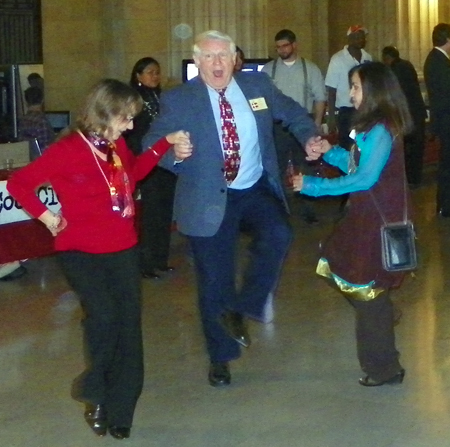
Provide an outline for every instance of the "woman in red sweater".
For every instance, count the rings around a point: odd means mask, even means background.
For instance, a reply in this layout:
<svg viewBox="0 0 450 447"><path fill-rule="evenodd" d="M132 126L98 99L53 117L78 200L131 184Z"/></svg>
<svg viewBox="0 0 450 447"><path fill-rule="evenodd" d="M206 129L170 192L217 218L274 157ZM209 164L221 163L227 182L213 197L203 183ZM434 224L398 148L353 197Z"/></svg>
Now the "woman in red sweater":
<svg viewBox="0 0 450 447"><path fill-rule="evenodd" d="M132 195L136 182L146 176L172 144L177 159L181 161L191 155L192 149L188 134L182 131L170 134L137 157L128 149L121 135L126 129L132 129L134 116L141 110L142 100L135 90L123 83L112 79L106 79L96 85L87 98L74 130L48 148L41 157L12 175L7 185L8 190L26 210L43 222L55 237L55 246L68 282L78 295L84 312L83 325L87 368L74 382L74 398L86 403L85 419L95 433L101 437L108 432L118 439L129 438L135 407L143 385L143 361L141 323L141 280L136 246L137 236L134 227L134 204ZM35 188L49 182L56 192L61 204L61 212L55 215L36 197Z"/></svg>

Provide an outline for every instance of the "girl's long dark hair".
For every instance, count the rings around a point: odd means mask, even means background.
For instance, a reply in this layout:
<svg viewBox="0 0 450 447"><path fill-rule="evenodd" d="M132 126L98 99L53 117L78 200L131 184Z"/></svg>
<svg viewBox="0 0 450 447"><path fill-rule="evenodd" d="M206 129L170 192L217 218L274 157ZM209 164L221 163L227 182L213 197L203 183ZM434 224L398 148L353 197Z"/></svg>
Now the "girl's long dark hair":
<svg viewBox="0 0 450 447"><path fill-rule="evenodd" d="M393 136L400 136L408 134L412 129L412 122L406 99L396 77L390 68L379 62L368 62L352 68L349 73L349 82L351 87L351 81L353 74L357 73L361 81L362 91L362 100L352 122L353 126L357 132L366 132L372 128L376 124L381 123L385 125Z"/></svg>

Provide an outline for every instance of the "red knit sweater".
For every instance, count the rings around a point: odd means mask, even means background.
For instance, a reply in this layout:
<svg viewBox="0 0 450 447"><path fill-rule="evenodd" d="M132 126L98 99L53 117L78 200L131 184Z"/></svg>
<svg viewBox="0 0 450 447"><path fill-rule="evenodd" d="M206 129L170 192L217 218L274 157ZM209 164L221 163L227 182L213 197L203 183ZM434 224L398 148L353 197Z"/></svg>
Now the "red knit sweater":
<svg viewBox="0 0 450 447"><path fill-rule="evenodd" d="M134 218L122 218L119 212L113 212L109 188L95 160L91 149L78 133L72 133L53 144L34 162L15 172L7 182L7 189L24 208L36 218L48 209L38 198L35 192L37 187L49 182L56 192L62 207L62 213L68 223L67 227L55 237L55 249L59 251L76 250L91 253L109 253L130 248L137 243L137 236L134 227ZM136 182L147 175L171 145L166 139L161 139L152 148L160 155L157 155L151 149L136 157L126 146L122 136L117 142L117 152L129 177L131 190L135 189ZM100 166L106 173L107 162L98 158Z"/></svg>

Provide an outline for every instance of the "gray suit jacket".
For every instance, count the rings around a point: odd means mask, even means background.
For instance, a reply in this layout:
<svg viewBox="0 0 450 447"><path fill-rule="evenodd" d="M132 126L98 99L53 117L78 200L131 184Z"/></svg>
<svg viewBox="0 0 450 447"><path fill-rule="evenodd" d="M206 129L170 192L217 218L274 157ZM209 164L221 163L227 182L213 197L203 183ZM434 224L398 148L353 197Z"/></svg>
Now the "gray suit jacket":
<svg viewBox="0 0 450 447"><path fill-rule="evenodd" d="M150 131L143 137L143 147L147 148L160 138L177 130L189 131L193 148L193 155L181 163L175 165L173 151L169 151L161 160L160 165L178 175L174 207L174 215L179 231L190 236L211 236L216 233L223 219L227 197L227 187L222 170L224 162L220 141L207 88L203 81L198 77L161 95L161 113L152 124ZM308 117L307 111L290 98L282 94L265 73L236 73L234 77L245 96L249 100L264 97L268 109L253 112L256 120L263 167L276 196L285 202L283 188L279 175L276 151L273 138L273 120L281 120L297 138L303 144L316 133L314 122Z"/></svg>

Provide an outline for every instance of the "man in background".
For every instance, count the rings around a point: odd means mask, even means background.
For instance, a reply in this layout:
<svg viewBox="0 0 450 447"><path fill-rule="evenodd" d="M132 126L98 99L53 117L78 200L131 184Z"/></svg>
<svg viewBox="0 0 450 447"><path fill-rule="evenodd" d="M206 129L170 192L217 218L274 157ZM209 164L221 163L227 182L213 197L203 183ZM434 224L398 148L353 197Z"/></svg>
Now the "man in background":
<svg viewBox="0 0 450 447"><path fill-rule="evenodd" d="M401 58L398 49L393 46L386 46L382 51L382 59L385 64L389 66L396 76L408 102L409 109L414 125L413 131L408 135L404 137L405 159L406 172L408 181L411 187L416 187L420 185L422 178L423 159L425 140L425 123L427 115L425 105L420 88L417 73L412 63Z"/></svg>
<svg viewBox="0 0 450 447"><path fill-rule="evenodd" d="M309 115L313 118L319 133L325 109L326 93L323 76L317 65L307 59L298 56L298 45L295 33L288 29L284 29L275 34L275 44L278 58L267 63L262 70L270 76L275 84L281 91L307 110ZM281 177L285 178L289 162L293 165L294 170L307 174L314 175L314 162L308 163L305 159L304 150L298 141L281 122L276 122L274 128L274 135ZM308 223L314 223L318 221L310 198L298 195L300 202L300 216Z"/></svg>
<svg viewBox="0 0 450 447"><path fill-rule="evenodd" d="M366 43L367 30L362 25L353 25L347 31L347 45L341 50L332 56L327 71L325 82L328 92L328 128L330 133L338 130L338 144L343 147L349 150L354 141L349 137L351 127L351 120L355 109L350 100L349 93L350 89L348 75L349 71L355 66L372 60L371 55L364 50ZM337 122L336 119L336 111L337 113Z"/></svg>
<svg viewBox="0 0 450 447"><path fill-rule="evenodd" d="M243 51L240 47L236 46L236 60L234 68L234 71L241 71L245 62L245 55Z"/></svg>
<svg viewBox="0 0 450 447"><path fill-rule="evenodd" d="M429 100L431 125L433 133L438 136L440 143L440 153L438 169L437 190L437 213L442 217L450 218L450 58L450 24L444 23L439 23L433 30L432 35L432 39L434 47L427 56L424 66L424 74Z"/></svg>
<svg viewBox="0 0 450 447"><path fill-rule="evenodd" d="M27 113L19 120L18 131L20 141L32 141L36 139L38 143L40 151L44 151L55 138L55 133L43 110L43 91L38 87L29 87L24 93L27 106ZM40 154L32 154L36 156Z"/></svg>
<svg viewBox="0 0 450 447"><path fill-rule="evenodd" d="M40 88L43 92L44 90L44 80L42 76L38 73L34 72L28 75L27 79L30 86L31 87L35 87Z"/></svg>

